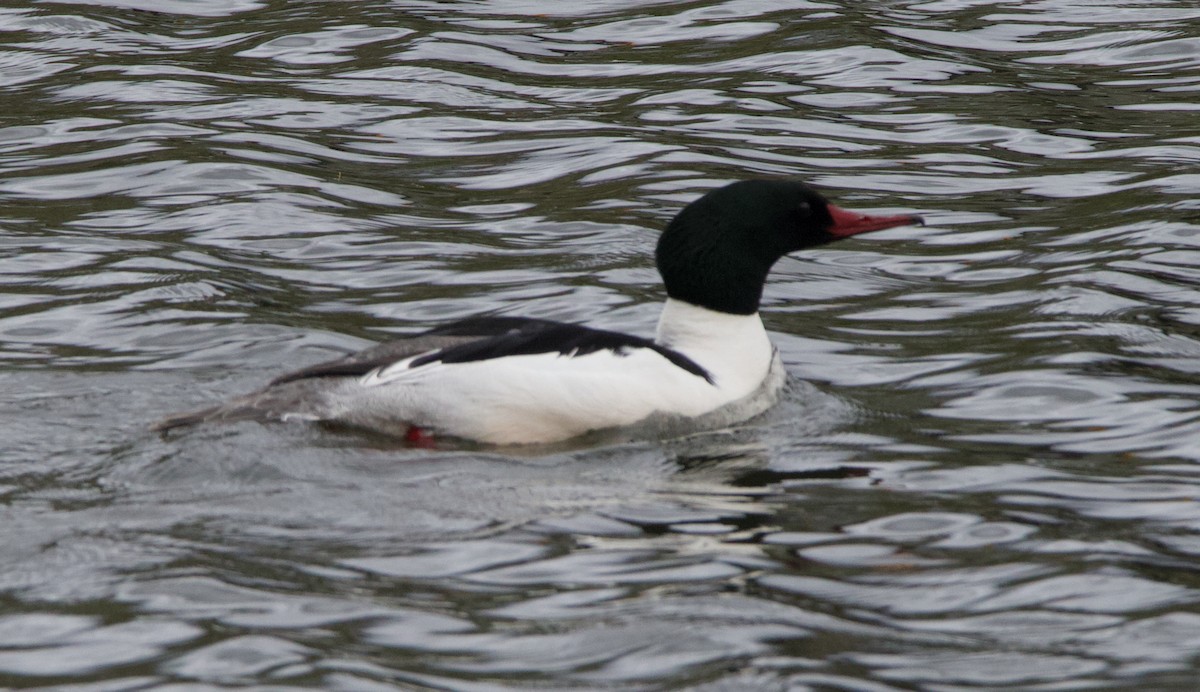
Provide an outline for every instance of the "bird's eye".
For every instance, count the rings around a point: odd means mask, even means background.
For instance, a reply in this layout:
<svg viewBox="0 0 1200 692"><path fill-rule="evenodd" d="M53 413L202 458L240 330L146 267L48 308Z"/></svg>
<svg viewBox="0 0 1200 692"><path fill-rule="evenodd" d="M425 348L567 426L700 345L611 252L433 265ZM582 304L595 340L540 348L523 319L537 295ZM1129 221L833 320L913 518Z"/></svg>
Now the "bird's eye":
<svg viewBox="0 0 1200 692"><path fill-rule="evenodd" d="M800 218L804 218L810 216L812 212L812 210L808 202L800 202L796 208L796 215Z"/></svg>

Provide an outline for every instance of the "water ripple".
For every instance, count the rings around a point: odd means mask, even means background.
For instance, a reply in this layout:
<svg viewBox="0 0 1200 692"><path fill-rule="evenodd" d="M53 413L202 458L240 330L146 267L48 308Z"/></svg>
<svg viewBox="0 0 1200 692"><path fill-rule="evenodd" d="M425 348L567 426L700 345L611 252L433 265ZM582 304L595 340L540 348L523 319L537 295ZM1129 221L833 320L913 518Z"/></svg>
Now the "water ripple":
<svg viewBox="0 0 1200 692"><path fill-rule="evenodd" d="M0 684L114 687L193 685L313 687L815 689L1142 687L1191 690L1196 644L1200 349L1197 93L1197 9L1159 0L907 0L889 3L717 1L263 3L256 0L97 0L0 9L0 87L7 97L0 137L0 337L3 397ZM926 215L928 227L895 229L779 262L763 310L792 378L781 405L745 425L673 441L584 445L535 453L429 452L341 431L243 425L164 440L145 433L145 421L254 387L287 365L316 361L456 317L483 312L574 320L650 334L661 295L651 256L658 230L682 204L731 178L801 176L849 208Z"/></svg>

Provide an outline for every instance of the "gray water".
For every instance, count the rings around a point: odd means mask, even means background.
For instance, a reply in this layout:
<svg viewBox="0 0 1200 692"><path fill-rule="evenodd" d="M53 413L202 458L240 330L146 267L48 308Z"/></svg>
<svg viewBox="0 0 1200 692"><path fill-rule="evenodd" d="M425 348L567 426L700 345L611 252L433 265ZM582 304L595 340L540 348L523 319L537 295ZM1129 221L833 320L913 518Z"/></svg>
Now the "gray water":
<svg viewBox="0 0 1200 692"><path fill-rule="evenodd" d="M808 2L787 0L528 2L185 0L7 2L0 24L0 686L96 690L176 688L771 690L1196 689L1200 628L1200 11L1196 3L1138 0ZM755 176L800 177L853 210L924 213L930 226L889 230L781 261L768 287L763 312L793 380L781 405L747 424L681 439L570 447L549 452L419 450L385 439L299 426L240 425L162 437L146 430L155 418L252 389L280 372L473 313L547 317L651 334L662 296L650 256L658 230L681 205L724 181Z"/></svg>

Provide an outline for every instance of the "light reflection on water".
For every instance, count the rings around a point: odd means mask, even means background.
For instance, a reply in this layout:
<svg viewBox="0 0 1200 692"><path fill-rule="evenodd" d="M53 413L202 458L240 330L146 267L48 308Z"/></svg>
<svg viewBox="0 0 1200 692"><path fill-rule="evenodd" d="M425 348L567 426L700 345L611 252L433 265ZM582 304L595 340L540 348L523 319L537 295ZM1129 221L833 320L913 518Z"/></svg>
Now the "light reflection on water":
<svg viewBox="0 0 1200 692"><path fill-rule="evenodd" d="M2 406L0 685L100 684L115 689L182 683L324 687L842 689L1124 687L1191 689L1200 622L1194 563L1200 553L1197 298L1197 10L1178 2L893 2L313 3L96 1L1 9L0 85L7 93L0 129L0 329ZM764 310L794 381L779 407L744 426L671 441L568 447L540 453L414 451L385 440L307 428L239 426L162 439L145 432L146 421L253 387L280 370L470 313L522 314L651 332L660 295L650 256L657 230L680 205L721 181L757 175L802 176L853 209L922 212L931 226L897 229L780 262Z"/></svg>

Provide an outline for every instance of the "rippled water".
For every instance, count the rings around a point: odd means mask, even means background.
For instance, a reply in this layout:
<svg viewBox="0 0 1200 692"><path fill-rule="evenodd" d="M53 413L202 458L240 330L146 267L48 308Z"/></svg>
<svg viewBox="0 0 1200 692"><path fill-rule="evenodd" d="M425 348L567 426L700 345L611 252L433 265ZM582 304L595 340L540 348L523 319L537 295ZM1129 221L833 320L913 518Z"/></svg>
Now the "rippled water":
<svg viewBox="0 0 1200 692"><path fill-rule="evenodd" d="M0 685L117 690L176 684L401 689L1194 689L1200 638L1200 119L1200 11L1194 3L1139 0L811 2L776 0L678 2L78 0L11 4L0 10L0 388L0 592ZM725 180L764 175L806 178L852 209L923 212L931 226L892 230L780 262L763 310L794 380L784 403L751 423L685 439L528 454L416 451L386 440L292 426L211 428L162 439L144 427L160 415L235 395L289 368L480 311L555 318L651 332L661 296L650 256L658 229L682 204Z"/></svg>

